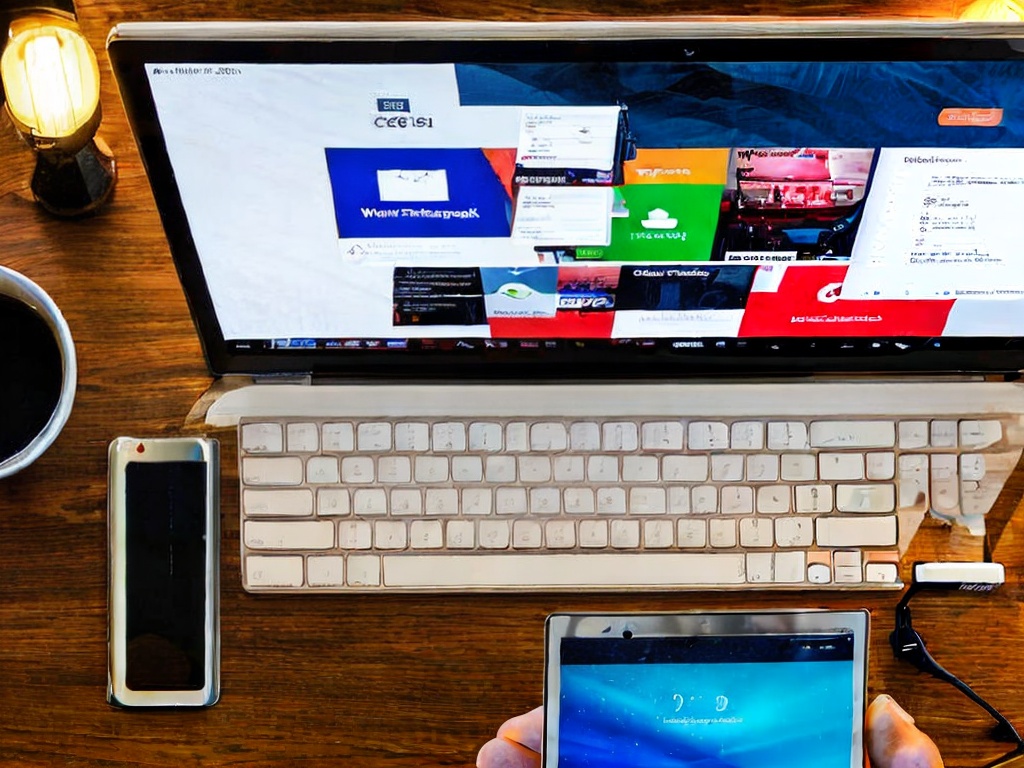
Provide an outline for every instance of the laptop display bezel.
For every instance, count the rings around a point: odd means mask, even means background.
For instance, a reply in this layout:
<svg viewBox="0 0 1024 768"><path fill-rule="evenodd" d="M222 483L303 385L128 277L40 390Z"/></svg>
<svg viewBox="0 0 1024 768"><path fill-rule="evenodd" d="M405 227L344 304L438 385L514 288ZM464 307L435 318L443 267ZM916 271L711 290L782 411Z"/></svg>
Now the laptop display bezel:
<svg viewBox="0 0 1024 768"><path fill-rule="evenodd" d="M450 344L428 349L238 349L223 337L177 186L145 71L146 64L234 63L511 62L606 61L906 61L1003 60L1024 58L1024 34L1012 26L959 24L821 25L795 23L618 25L470 24L129 24L116 27L107 45L111 63L210 370L214 374L287 374L320 376L515 377L695 377L713 375L804 375L828 373L979 373L1012 374L1024 368L1024 338L758 338L717 346L675 345L664 339L648 345L564 340L552 345L492 347L482 343Z"/></svg>

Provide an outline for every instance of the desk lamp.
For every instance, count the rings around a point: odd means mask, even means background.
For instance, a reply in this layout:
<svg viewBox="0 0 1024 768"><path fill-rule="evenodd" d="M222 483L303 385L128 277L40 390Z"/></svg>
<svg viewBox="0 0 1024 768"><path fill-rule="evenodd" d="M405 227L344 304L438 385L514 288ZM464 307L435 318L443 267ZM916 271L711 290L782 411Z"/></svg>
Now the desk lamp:
<svg viewBox="0 0 1024 768"><path fill-rule="evenodd" d="M62 216L75 216L94 211L109 197L115 181L115 163L105 143L94 136L101 119L99 97L99 71L96 57L72 16L53 11L39 11L11 20L6 46L0 58L0 76L6 96L5 107L13 123L27 144L37 152L37 162L31 185L36 200L51 213Z"/></svg>

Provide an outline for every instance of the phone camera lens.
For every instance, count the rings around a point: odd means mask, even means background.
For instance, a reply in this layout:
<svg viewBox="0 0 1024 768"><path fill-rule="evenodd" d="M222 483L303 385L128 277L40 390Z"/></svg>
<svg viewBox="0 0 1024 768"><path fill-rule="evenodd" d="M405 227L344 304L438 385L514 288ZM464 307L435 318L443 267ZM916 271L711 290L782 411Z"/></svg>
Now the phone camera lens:
<svg viewBox="0 0 1024 768"><path fill-rule="evenodd" d="M632 631L628 629L627 629L622 632L622 637L627 640L632 639L633 635Z"/></svg>

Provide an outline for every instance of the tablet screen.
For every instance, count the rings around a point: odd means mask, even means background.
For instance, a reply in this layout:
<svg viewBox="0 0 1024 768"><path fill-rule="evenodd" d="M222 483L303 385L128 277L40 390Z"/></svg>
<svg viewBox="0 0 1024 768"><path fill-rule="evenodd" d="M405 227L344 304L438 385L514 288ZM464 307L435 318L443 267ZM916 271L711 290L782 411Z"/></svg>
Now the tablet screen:
<svg viewBox="0 0 1024 768"><path fill-rule="evenodd" d="M624 766L692 768L756 768L784 764L791 768L847 768L860 765L863 676L863 638L858 636L857 621L829 620L816 628L799 626L790 621L743 626L705 625L698 633L682 627L655 631L625 620L596 636L564 636L549 645L547 768L620 768Z"/></svg>

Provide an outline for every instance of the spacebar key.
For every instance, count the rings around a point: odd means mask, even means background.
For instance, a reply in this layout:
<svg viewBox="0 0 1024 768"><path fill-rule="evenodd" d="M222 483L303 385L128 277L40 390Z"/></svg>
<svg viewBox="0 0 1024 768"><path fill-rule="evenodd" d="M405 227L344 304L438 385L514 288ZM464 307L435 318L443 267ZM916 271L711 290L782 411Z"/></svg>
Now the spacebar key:
<svg viewBox="0 0 1024 768"><path fill-rule="evenodd" d="M486 588L519 587L527 588L655 586L741 584L745 582L745 555L741 553L705 554L701 553L667 554L576 554L408 555L383 556L384 585L396 587L479 587Z"/></svg>

